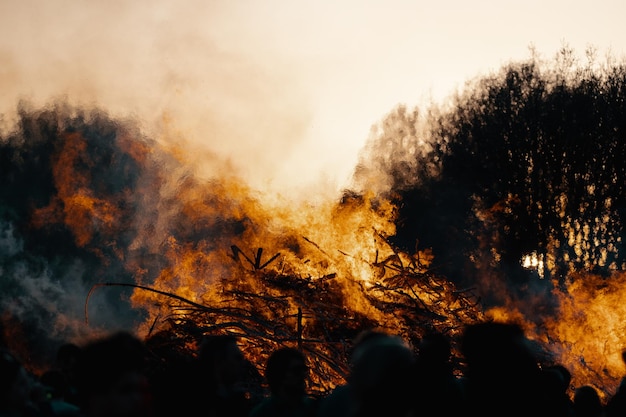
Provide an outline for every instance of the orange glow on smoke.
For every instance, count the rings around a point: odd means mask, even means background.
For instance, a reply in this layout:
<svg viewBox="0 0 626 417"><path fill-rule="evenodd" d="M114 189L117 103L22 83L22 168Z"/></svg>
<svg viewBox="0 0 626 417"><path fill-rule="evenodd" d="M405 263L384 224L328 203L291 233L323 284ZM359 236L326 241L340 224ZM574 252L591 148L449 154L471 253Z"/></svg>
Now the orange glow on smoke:
<svg viewBox="0 0 626 417"><path fill-rule="evenodd" d="M619 383L619 379L626 374L620 352L626 347L626 306L623 301L626 297L626 273L617 273L610 277L605 278L589 274L577 276L569 282L565 291L559 293L560 308L558 317L550 318L546 321L546 332L559 342L556 346L564 364L569 367L581 383L591 383L599 388L612 393Z"/></svg>
<svg viewBox="0 0 626 417"><path fill-rule="evenodd" d="M88 186L90 177L90 171L95 164L87 158L86 149L87 145L85 139L77 133L69 133L67 139L63 142L63 147L56 152L56 159L53 169L53 173L58 193L48 206L36 210L33 216L33 223L37 228L46 223L60 222L62 217L62 222L72 230L77 245L82 247L91 242L95 231L109 235L116 234L116 222L121 215L114 201L109 201L96 197ZM76 166L84 166L77 173Z"/></svg>
<svg viewBox="0 0 626 417"><path fill-rule="evenodd" d="M269 337L253 326L259 324L295 331L303 341L320 344L308 332L321 326L320 312L337 307L335 320L369 319L392 332L405 336L407 319L398 315L393 305L432 321L458 335L463 324L486 317L496 320L523 322L530 337L548 348L573 373L575 385L593 384L606 394L614 390L625 371L620 354L626 343L625 273L607 279L590 275L572 277L566 287L554 289L553 296L559 303L554 316L542 318L540 326L523 315L511 299L483 313L467 305L451 282L428 271L437 254L424 247L405 254L390 246L387 238L395 235L396 206L372 193L343 196L342 201L294 201L278 196L269 196L251 189L235 177L219 176L200 180L186 164L184 150L173 148L162 153L163 167L138 181L133 190L122 187L102 191L93 183L92 170L98 163L87 149L87 140L78 133L67 133L53 155L53 175L56 192L46 205L33 211L31 225L37 228L63 222L73 234L76 244L104 257L105 249L114 255L133 275L138 285L150 287L154 292L135 289L130 299L133 306L146 311L147 318L137 327L140 334L150 334L179 322L205 320L202 315L221 309L229 314L211 318L209 325L267 338L277 344L281 330ZM122 134L115 144L141 168L159 151ZM267 348L251 339L244 340L246 354L261 364L268 353ZM342 369L326 369L327 375L316 383L327 388L341 381ZM126 248L117 239L133 226L138 231ZM143 206L138 214L130 212L129 195L138 196ZM170 293L193 304L178 303L163 297ZM292 279L286 293L278 289L283 279ZM415 300L428 308L428 316L413 304ZM171 171L165 162L169 158L178 163ZM487 225L490 212L484 209L482 219ZM326 294L306 291L326 287ZM321 346L323 353L330 356L332 352ZM245 315L248 309L254 309L254 315ZM545 267L551 266L548 253Z"/></svg>
<svg viewBox="0 0 626 417"><path fill-rule="evenodd" d="M614 392L626 371L621 355L626 346L626 306L623 301L626 297L626 273L616 273L609 277L603 277L590 274L580 274L571 277L565 288L553 290L553 294L558 301L558 308L555 315L544 317L542 325L538 326L531 324L513 305L491 308L485 314L494 320L519 322L524 326L530 338L539 342L550 350L556 361L566 366L573 374L572 386L579 386L587 384L595 386L605 399Z"/></svg>
<svg viewBox="0 0 626 417"><path fill-rule="evenodd" d="M262 248L267 257L278 255L268 268L284 274L309 279L319 279L330 274L337 274L345 292L348 308L368 315L375 314L367 302L359 297L360 292L351 290L354 286L373 284L375 277L371 265L375 260L376 252L381 259L392 254L392 249L385 250L376 242L385 234L393 233L393 207L385 201L373 209L372 195L339 208L329 202L313 206L306 203L278 206L276 202L268 202L250 197L251 192L237 183L210 183L206 185L186 184L176 193L182 207L180 212L193 225L213 223L220 218L246 223L245 233L239 235L225 234L201 237L195 242L180 242L171 236L162 247L163 255L172 266L162 271L153 285L157 290L175 293L195 302L211 305L220 300L220 294L224 289L222 280L235 284L245 279L238 264L233 261L227 249L233 245L243 248ZM145 307L155 295L144 292L136 292L131 299L138 306ZM257 288L260 293L267 289ZM154 312L155 316L164 312Z"/></svg>

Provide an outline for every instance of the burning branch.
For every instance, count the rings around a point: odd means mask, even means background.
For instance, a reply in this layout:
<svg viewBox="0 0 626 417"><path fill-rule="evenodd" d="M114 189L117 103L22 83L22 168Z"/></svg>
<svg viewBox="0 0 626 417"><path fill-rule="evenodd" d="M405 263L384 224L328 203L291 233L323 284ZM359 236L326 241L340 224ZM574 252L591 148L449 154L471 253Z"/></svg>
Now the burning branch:
<svg viewBox="0 0 626 417"><path fill-rule="evenodd" d="M183 297L177 295L169 292L162 291L152 288L136 284L124 283L108 283L100 283L94 284L88 293L86 299L84 308L85 314L85 320L86 324L89 324L88 309L88 303L91 296L95 289L105 286L113 286L130 287L144 290L152 292L172 298L193 306L200 309L206 309L207 307L196 303Z"/></svg>
<svg viewBox="0 0 626 417"><path fill-rule="evenodd" d="M203 334L235 334L240 338L244 352L251 361L261 368L270 353L280 346L292 344L307 353L311 370L310 386L313 393L323 394L347 378L351 343L360 332L373 328L386 329L405 338L409 342L416 343L426 331L436 329L448 334L454 342L463 325L480 319L479 303L474 299L470 291L458 291L451 283L427 270L420 258L395 251L392 255L368 264L379 281L371 283L333 273L325 274L316 279L286 273L271 266L279 253L262 262L263 249L259 248L253 257L248 256L237 245L231 245L232 259L242 266L241 275L238 279L222 279L220 293L221 300L212 302L212 306L203 305L173 293L135 284L105 283L94 285L90 291L85 304L85 316L88 323L87 303L94 289L105 286L124 286L164 296L163 306L171 312L160 320L170 327L147 337L155 340L163 331L179 341L180 347L194 345ZM242 260L248 263L253 269L243 268ZM316 243L304 239L325 253ZM358 309L350 306L363 305Z"/></svg>
<svg viewBox="0 0 626 417"><path fill-rule="evenodd" d="M261 259L263 251L263 248L258 248L253 262L240 248L235 245L231 245L232 254L232 258L239 262L240 261L239 256L241 254L247 262L251 264L255 270L259 270L263 269L281 255L278 253L273 256L267 261L261 265Z"/></svg>

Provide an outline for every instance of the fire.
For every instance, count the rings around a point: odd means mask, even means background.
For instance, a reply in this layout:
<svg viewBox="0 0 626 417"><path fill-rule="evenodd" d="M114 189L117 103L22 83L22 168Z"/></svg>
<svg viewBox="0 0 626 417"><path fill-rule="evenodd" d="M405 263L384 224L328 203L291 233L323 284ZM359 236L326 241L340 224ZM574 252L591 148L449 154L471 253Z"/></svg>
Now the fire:
<svg viewBox="0 0 626 417"><path fill-rule="evenodd" d="M540 320L530 318L510 296L500 305L483 306L471 289L462 289L430 269L438 254L418 246L412 254L398 249L389 241L396 233L396 206L382 195L366 189L358 193L347 190L340 196L295 201L287 196L269 195L246 185L225 164L202 178L193 162L202 159L183 149L153 142L131 128L123 127L96 113L90 119L55 116L58 127L39 134L44 139L3 143L3 149L13 153L7 161L27 161L30 154L44 174L27 185L39 188L20 194L22 183L8 183L21 199L0 220L4 234L0 243L13 246L2 257L6 277L16 275L14 291L27 290L29 283L21 275L28 274L57 281L58 292L48 291L64 306L41 314L53 322L44 322L39 333L55 340L72 340L101 331L108 321L101 318L113 304L94 298L107 290L100 287L120 285L133 290L127 298L133 310L141 312L132 324L137 332L152 341L174 339L179 350L192 353L200 334L227 332L241 336L244 351L254 364L263 364L268 354L279 345L296 345L306 352L312 363L314 389L324 393L346 377L350 341L363 329L375 327L400 335L410 343L416 342L425 330L435 328L457 340L465 324L487 319L523 322L529 335L572 371L575 385L593 384L606 393L613 391L624 371L620 353L626 345L624 296L626 275L570 277L565 287L553 282L550 299L554 304ZM16 302L2 304L15 323L17 312L29 311L28 298L14 297ZM530 254L524 262L540 271L551 266L549 255ZM76 313L76 298L85 302L90 320L87 327L83 324L82 310ZM21 164L15 167L6 178L20 178ZM41 258L36 266L26 266L24 259ZM525 301L539 306L546 298ZM482 220L490 222L489 210L484 210ZM77 294L70 299L62 298L73 291Z"/></svg>
<svg viewBox="0 0 626 417"><path fill-rule="evenodd" d="M623 325L626 320L626 308L623 301L626 296L624 284L626 277L623 273L617 273L610 277L602 277L589 274L571 279L564 290L557 292L560 300L559 316L546 321L546 331L554 340L563 363L571 369L578 381L592 384L608 393L612 393L619 384L619 379L626 374L620 353L626 348L626 330Z"/></svg>
<svg viewBox="0 0 626 417"><path fill-rule="evenodd" d="M502 306L487 309L486 315L496 321L511 321L521 323L531 339L546 347L552 356L552 361L565 365L573 374L572 386L579 386L587 384L595 386L605 399L614 393L622 377L626 375L625 363L622 359L622 353L626 347L626 330L623 324L626 320L626 308L624 304L626 274L616 273L610 277L605 277L588 274L571 277L565 287L553 289L553 296L558 305L553 315L545 315L539 323L532 322L513 306Z"/></svg>
<svg viewBox="0 0 626 417"><path fill-rule="evenodd" d="M221 223L218 234L200 234L193 242L181 241L171 235L161 247L166 266L149 286L156 291L136 290L131 297L132 305L149 311L149 317L140 329L146 334L153 331L156 322L166 327L191 321L209 331L227 331L242 335L246 350L255 363L264 363L264 359L278 343L297 344L309 351L310 356L318 359L315 384L319 390L326 390L341 382L347 373L347 344L357 332L370 326L381 327L399 334L419 336L419 327L411 329L409 325L424 325L414 318L402 319L396 316L419 305L438 306L436 311L423 311L424 320L440 321L440 326L459 330L469 318L452 316L449 311L473 310L473 306L448 283L429 273L428 267L433 255L427 250L411 255L399 252L385 241L394 231L394 207L390 202L370 194L359 196L347 195L339 202L287 204L278 200L251 199L252 193L240 184L214 181L207 183L189 183L177 192L181 215L196 227L214 229L216 220L230 224L238 233ZM163 294L175 294L185 299L187 306L169 303Z"/></svg>

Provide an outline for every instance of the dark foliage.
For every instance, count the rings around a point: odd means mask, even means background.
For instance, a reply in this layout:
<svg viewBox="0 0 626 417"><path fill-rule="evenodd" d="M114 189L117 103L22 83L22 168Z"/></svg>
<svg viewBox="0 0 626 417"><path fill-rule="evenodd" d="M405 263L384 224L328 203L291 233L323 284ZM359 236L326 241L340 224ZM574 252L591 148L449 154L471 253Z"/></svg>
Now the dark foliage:
<svg viewBox="0 0 626 417"><path fill-rule="evenodd" d="M409 249L418 241L420 246L433 249L439 271L456 282L473 283L488 271L523 289L532 274L521 266L522 257L533 252L546 264L541 276L562 283L571 271L608 272L626 267L626 254L622 249L626 203L626 66L610 59L599 65L592 51L587 51L588 62L579 65L572 50L564 47L551 62L546 62L534 55L526 61L510 63L494 74L478 78L444 105L431 107L420 121L401 107L390 114L369 144L379 152L371 160L363 162L356 176L363 178L363 165L376 166L391 178L391 193L399 204L398 232L394 239L402 248ZM403 157L390 157L392 152Z"/></svg>

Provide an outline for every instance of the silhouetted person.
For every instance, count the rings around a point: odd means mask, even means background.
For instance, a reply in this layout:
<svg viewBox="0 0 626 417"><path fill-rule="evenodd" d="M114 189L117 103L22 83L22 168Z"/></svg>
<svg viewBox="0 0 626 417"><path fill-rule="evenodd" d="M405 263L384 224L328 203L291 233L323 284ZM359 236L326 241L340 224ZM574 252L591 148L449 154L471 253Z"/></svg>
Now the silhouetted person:
<svg viewBox="0 0 626 417"><path fill-rule="evenodd" d="M64 400L73 404L78 404L78 391L76 379L76 367L81 350L81 347L74 343L68 342L61 345L57 348L54 366L53 368L57 369L63 374L67 384L66 390L64 394Z"/></svg>
<svg viewBox="0 0 626 417"><path fill-rule="evenodd" d="M66 393L67 395L69 385L65 376L59 369L52 369L43 373L39 378L40 382L45 388L48 395L48 400L52 414L56 417L73 417L80 416L81 412L79 406L66 400Z"/></svg>
<svg viewBox="0 0 626 417"><path fill-rule="evenodd" d="M203 413L210 417L248 417L252 408L259 400L254 397L255 393L251 392L247 372L248 364L238 344L236 337L229 335L214 335L205 337L200 346L198 357L199 368L202 380L198 382L202 391Z"/></svg>
<svg viewBox="0 0 626 417"><path fill-rule="evenodd" d="M352 416L356 411L357 404L352 385L347 381L345 383L336 387L325 397L319 400L317 415L319 417L337 417ZM350 356L350 372L352 371L354 363L354 359L359 357L363 348L369 345L378 339L385 339L390 337L387 333L374 329L369 329L361 332L354 338L349 356Z"/></svg>
<svg viewBox="0 0 626 417"><path fill-rule="evenodd" d="M21 362L7 348L0 348L0 417L47 417L50 415L49 410L43 402L43 398L41 398L39 389L36 379L26 369Z"/></svg>
<svg viewBox="0 0 626 417"><path fill-rule="evenodd" d="M356 417L403 416L410 416L414 405L412 399L415 391L414 376L415 356L413 352L401 338L393 336L375 338L362 345L353 357L353 366L348 380L355 403L354 412L350 415Z"/></svg>
<svg viewBox="0 0 626 417"><path fill-rule="evenodd" d="M191 355L173 355L163 358L159 366L151 372L150 379L154 400L155 417L189 416L199 414L199 410L203 410L206 406L205 398L207 394L206 390L202 384L202 379L206 377L199 368L195 357Z"/></svg>
<svg viewBox="0 0 626 417"><path fill-rule="evenodd" d="M564 366L560 364L556 364L547 366L542 369L543 388L544 397L546 402L545 406L548 410L549 415L557 417L557 416L572 417L574 413L573 406L573 401L569 393L569 389L572 376L570 371Z"/></svg>
<svg viewBox="0 0 626 417"><path fill-rule="evenodd" d="M83 347L77 365L77 383L80 405L85 417L149 417L153 415L152 399L146 367L147 352L142 341L131 334L124 332L118 332L93 341Z"/></svg>
<svg viewBox="0 0 626 417"><path fill-rule="evenodd" d="M466 410L468 414L489 417L512 416L516 417L539 416L547 416L549 411L544 405L542 389L542 378L540 366L521 327L515 324L490 322L467 325L461 339L461 349L466 365L464 384L466 399Z"/></svg>
<svg viewBox="0 0 626 417"><path fill-rule="evenodd" d="M272 352L267 361L265 375L271 394L252 409L249 417L311 417L315 416L317 400L307 394L306 382L308 374L308 368L305 355L297 349L289 347L282 347Z"/></svg>
<svg viewBox="0 0 626 417"><path fill-rule="evenodd" d="M432 331L423 336L419 343L415 374L416 382L415 403L419 416L457 416L462 412L464 404L464 395L461 383L454 374L451 360L452 356L452 350L450 340L443 334Z"/></svg>
<svg viewBox="0 0 626 417"><path fill-rule="evenodd" d="M587 385L583 385L575 390L573 399L574 407L574 417L602 417L604 414L603 406L599 395L597 391L593 386Z"/></svg>

